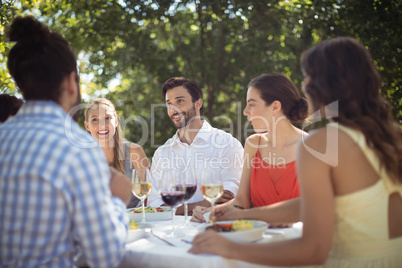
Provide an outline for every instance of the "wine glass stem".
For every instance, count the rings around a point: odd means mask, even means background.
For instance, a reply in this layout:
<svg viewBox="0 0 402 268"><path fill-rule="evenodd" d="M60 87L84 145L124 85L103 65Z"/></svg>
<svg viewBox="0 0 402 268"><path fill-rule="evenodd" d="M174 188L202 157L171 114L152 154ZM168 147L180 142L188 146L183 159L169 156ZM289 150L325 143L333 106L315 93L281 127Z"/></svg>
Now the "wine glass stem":
<svg viewBox="0 0 402 268"><path fill-rule="evenodd" d="M146 222L145 217L145 199L141 200L142 202L142 218L141 222L144 223Z"/></svg>
<svg viewBox="0 0 402 268"><path fill-rule="evenodd" d="M188 207L187 203L189 202L185 201L184 203L185 207L185 225L187 225L188 213Z"/></svg>
<svg viewBox="0 0 402 268"><path fill-rule="evenodd" d="M215 201L211 201L211 209L212 207L211 211L211 215L214 215L214 205Z"/></svg>
<svg viewBox="0 0 402 268"><path fill-rule="evenodd" d="M175 227L174 222L176 210L176 207L175 207L173 208L172 209L172 234L174 237L175 233Z"/></svg>

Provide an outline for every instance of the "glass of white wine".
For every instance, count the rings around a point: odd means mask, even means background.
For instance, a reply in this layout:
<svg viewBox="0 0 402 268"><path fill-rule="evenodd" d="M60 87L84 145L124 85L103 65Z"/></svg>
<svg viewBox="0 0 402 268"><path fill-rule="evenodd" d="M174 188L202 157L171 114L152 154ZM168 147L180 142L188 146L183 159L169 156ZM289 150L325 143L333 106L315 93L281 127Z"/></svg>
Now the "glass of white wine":
<svg viewBox="0 0 402 268"><path fill-rule="evenodd" d="M223 192L223 185L219 170L211 169L207 169L209 170L205 170L202 172L201 181L201 193L205 199L211 203L211 214L215 213L214 212L214 204L216 200L222 196Z"/></svg>
<svg viewBox="0 0 402 268"><path fill-rule="evenodd" d="M131 184L132 182L132 191L135 196L141 200L142 204L142 218L141 223L145 223L146 222L145 215L145 200L150 193L152 188L152 185L150 171L148 168L143 168L136 170L134 168L132 175Z"/></svg>

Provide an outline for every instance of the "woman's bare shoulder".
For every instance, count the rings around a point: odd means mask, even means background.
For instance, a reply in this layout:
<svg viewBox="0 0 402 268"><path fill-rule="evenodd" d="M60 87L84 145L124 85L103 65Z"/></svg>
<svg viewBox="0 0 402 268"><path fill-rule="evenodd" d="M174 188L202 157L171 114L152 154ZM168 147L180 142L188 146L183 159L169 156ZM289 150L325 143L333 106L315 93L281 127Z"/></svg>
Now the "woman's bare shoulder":
<svg viewBox="0 0 402 268"><path fill-rule="evenodd" d="M132 162L135 169L142 167L149 167L149 161L142 147L139 145L135 143L131 143L129 144L130 148L130 153Z"/></svg>
<svg viewBox="0 0 402 268"><path fill-rule="evenodd" d="M135 153L139 154L137 153L144 153L144 152L143 148L139 145L135 143L131 142L129 142L129 145L128 143L130 149L130 153L132 154Z"/></svg>
<svg viewBox="0 0 402 268"><path fill-rule="evenodd" d="M248 151L255 151L257 150L262 139L263 139L262 134L257 133L250 136L246 139L245 146L245 150Z"/></svg>
<svg viewBox="0 0 402 268"><path fill-rule="evenodd" d="M338 146L346 144L350 145L355 143L353 139L347 134L343 131L340 131L339 128L330 125L326 126L310 132L306 135L304 135L304 140L308 145L312 145L318 148L325 148L329 143L333 144L337 144Z"/></svg>
<svg viewBox="0 0 402 268"><path fill-rule="evenodd" d="M301 157L313 156L315 159L327 164L331 166L336 166L338 162L339 158L339 154L345 151L344 148L348 148L347 152L356 145L356 144L351 137L342 131L335 127L329 125L310 132L308 136L305 136L299 145L299 153L301 153Z"/></svg>

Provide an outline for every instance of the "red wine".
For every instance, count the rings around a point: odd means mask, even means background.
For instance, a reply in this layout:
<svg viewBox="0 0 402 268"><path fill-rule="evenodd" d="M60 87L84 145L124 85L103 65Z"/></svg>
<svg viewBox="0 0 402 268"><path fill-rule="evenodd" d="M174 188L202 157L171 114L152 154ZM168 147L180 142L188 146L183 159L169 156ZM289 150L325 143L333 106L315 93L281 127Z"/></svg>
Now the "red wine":
<svg viewBox="0 0 402 268"><path fill-rule="evenodd" d="M188 200L195 194L197 187L197 185L186 185L186 193L184 199L185 200L187 201Z"/></svg>
<svg viewBox="0 0 402 268"><path fill-rule="evenodd" d="M166 205L173 207L175 207L175 206L183 201L185 195L184 192L174 191L170 191L172 192L162 192L161 195L162 199Z"/></svg>

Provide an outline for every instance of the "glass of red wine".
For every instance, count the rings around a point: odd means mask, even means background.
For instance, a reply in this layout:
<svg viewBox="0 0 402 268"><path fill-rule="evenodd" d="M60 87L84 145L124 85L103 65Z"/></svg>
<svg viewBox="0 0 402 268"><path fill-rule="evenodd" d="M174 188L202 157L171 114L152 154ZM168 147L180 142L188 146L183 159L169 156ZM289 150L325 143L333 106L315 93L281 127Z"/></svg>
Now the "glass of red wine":
<svg viewBox="0 0 402 268"><path fill-rule="evenodd" d="M178 236L175 232L175 226L174 221L177 207L181 205L184 200L185 194L186 194L186 190L185 173L179 170L175 169L166 169L162 171L162 177L159 182L159 188L160 194L165 205L170 206L172 211L172 234L167 236L174 237Z"/></svg>
<svg viewBox="0 0 402 268"><path fill-rule="evenodd" d="M195 170L193 167L189 167L184 171L185 175L186 191L184 199L185 213L185 224L183 225L187 226L189 221L188 218L188 202L194 195L197 189L197 180Z"/></svg>

